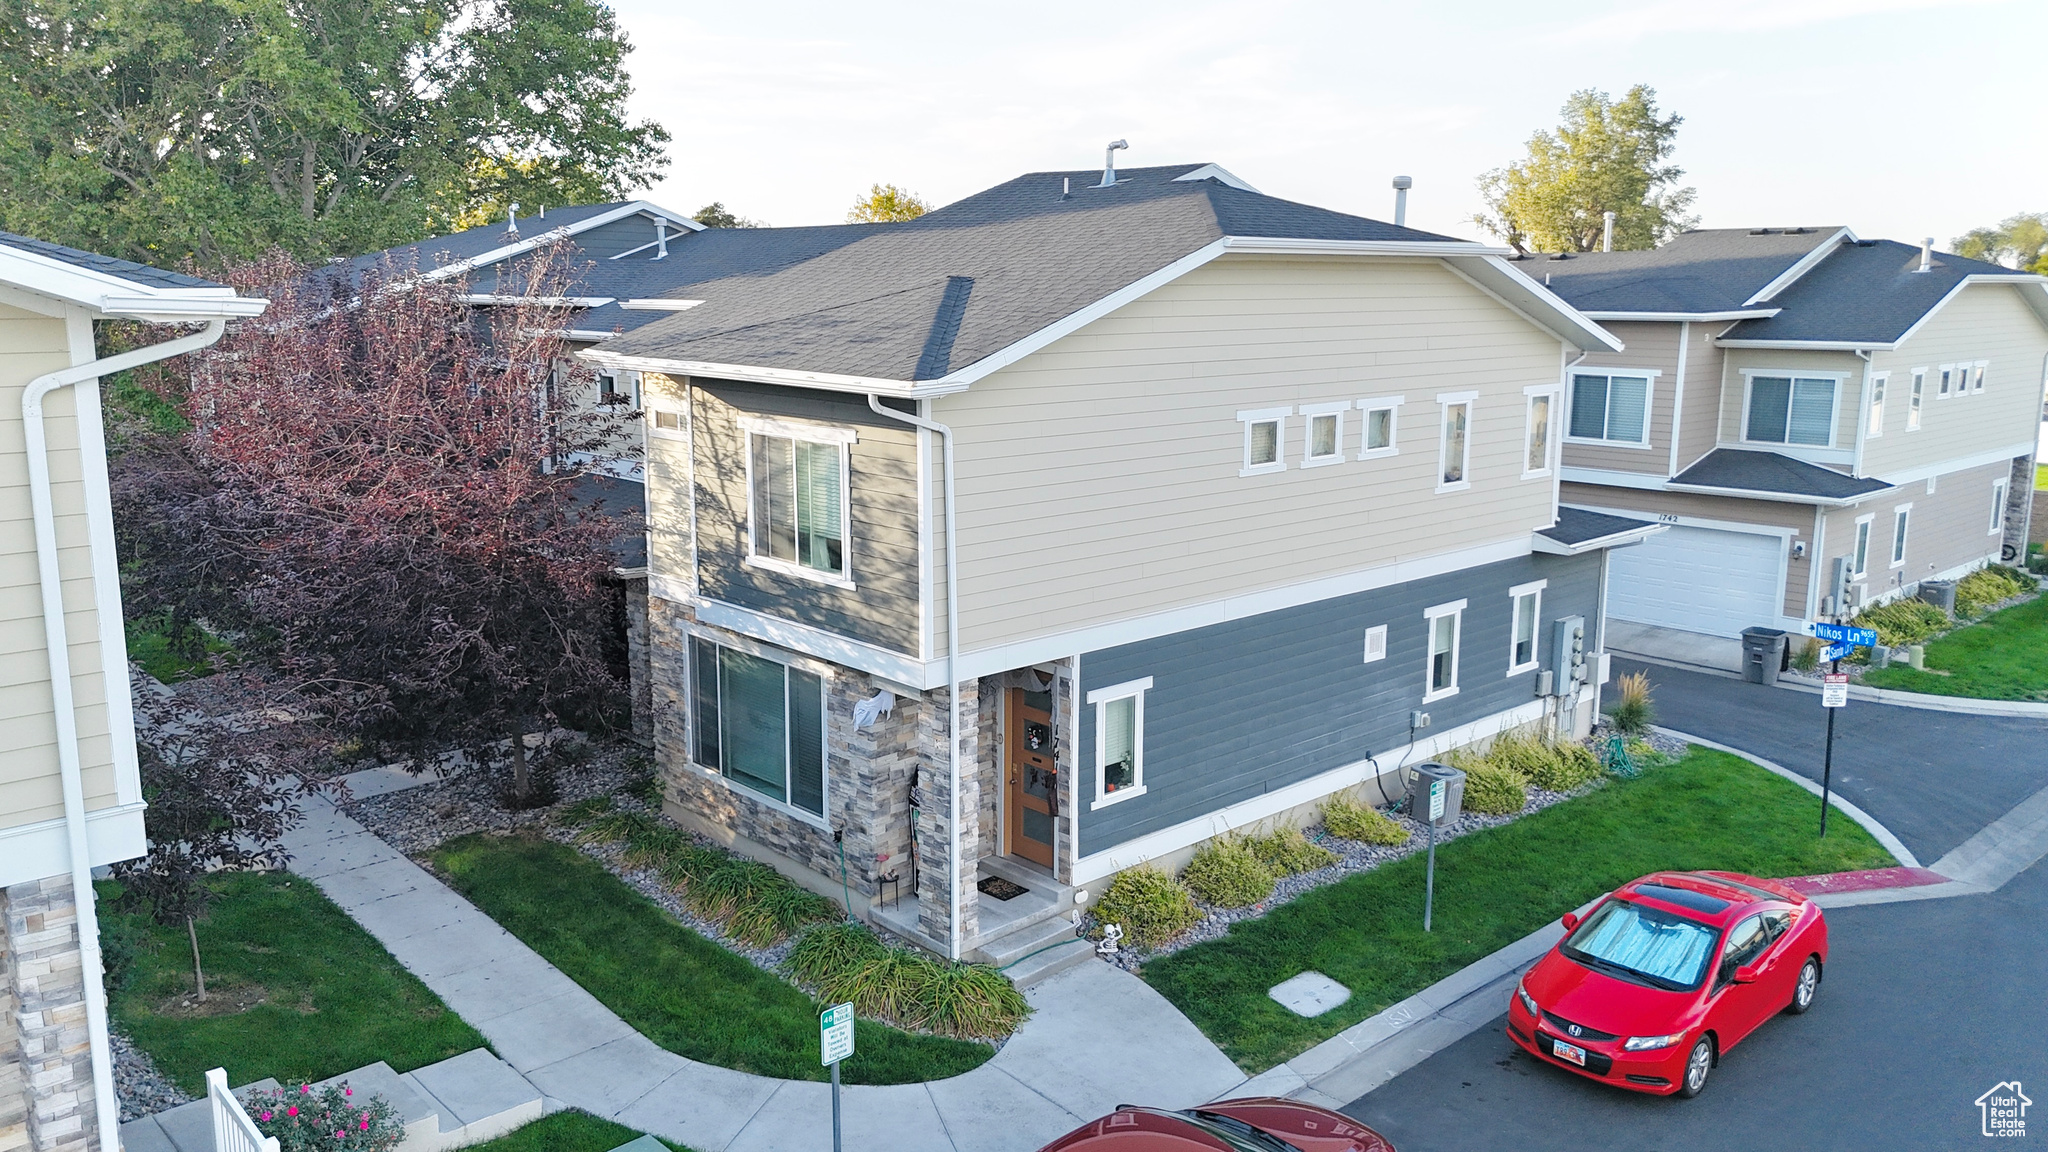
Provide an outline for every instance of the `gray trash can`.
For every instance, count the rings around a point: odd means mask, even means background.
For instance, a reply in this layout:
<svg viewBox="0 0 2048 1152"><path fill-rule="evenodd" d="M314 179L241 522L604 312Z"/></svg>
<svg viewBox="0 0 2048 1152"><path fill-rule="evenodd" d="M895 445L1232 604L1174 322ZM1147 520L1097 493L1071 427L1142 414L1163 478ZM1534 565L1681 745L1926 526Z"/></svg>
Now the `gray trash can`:
<svg viewBox="0 0 2048 1152"><path fill-rule="evenodd" d="M1775 684L1785 659L1787 633L1778 629L1753 627L1744 629L1742 634L1744 678L1751 683L1766 685Z"/></svg>
<svg viewBox="0 0 2048 1152"><path fill-rule="evenodd" d="M1918 584L1917 598L1941 608L1952 616L1955 612L1956 582L1949 580L1923 580Z"/></svg>
<svg viewBox="0 0 2048 1152"><path fill-rule="evenodd" d="M1443 812L1436 822L1440 827L1457 821L1462 809L1462 797L1466 776L1464 771L1436 762L1429 762L1416 767L1409 794L1409 811L1413 819L1426 823L1431 807L1430 796L1432 781L1444 781L1444 801Z"/></svg>

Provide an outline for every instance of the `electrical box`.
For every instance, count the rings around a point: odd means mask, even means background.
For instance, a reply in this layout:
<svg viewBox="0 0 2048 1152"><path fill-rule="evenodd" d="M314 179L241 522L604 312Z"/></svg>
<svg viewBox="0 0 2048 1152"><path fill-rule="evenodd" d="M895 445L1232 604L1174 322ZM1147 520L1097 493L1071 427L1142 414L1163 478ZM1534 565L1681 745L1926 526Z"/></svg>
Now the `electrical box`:
<svg viewBox="0 0 2048 1152"><path fill-rule="evenodd" d="M1409 791L1409 815L1418 822L1428 823L1435 812L1435 824L1440 827L1456 821L1462 810L1462 796L1467 774L1462 771L1434 761L1416 767Z"/></svg>
<svg viewBox="0 0 2048 1152"><path fill-rule="evenodd" d="M1824 599L1823 610L1825 614L1840 616L1849 615L1853 609L1851 596L1853 559L1848 556L1839 556L1832 559L1828 592Z"/></svg>
<svg viewBox="0 0 2048 1152"><path fill-rule="evenodd" d="M1556 695L1567 695L1589 679L1585 619L1580 616L1567 616L1554 621L1554 649L1552 667L1556 675Z"/></svg>

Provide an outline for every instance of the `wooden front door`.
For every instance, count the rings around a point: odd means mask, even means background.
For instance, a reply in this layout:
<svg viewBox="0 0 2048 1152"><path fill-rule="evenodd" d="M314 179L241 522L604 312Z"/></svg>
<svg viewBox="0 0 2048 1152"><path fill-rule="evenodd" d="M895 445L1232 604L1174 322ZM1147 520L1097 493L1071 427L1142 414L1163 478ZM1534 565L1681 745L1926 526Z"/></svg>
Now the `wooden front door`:
<svg viewBox="0 0 2048 1152"><path fill-rule="evenodd" d="M1052 732L1051 694L1012 689L1007 692L1006 743L1006 838L1007 853L1052 869L1054 862L1054 834L1057 791Z"/></svg>

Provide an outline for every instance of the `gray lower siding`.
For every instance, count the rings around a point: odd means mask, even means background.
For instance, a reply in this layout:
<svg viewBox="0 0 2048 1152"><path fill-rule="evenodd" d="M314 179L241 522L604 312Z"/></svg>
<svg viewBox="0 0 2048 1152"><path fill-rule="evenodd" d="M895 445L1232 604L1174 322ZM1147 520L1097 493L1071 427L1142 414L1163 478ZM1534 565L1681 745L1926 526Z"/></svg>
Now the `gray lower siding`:
<svg viewBox="0 0 2048 1152"><path fill-rule="evenodd" d="M1095 810L1096 708L1083 705L1079 725L1080 855L1092 854L1408 743L1410 712L1430 712L1432 732L1481 720L1535 700L1536 671L1509 676L1511 587L1544 579L1538 646L1542 667L1549 668L1552 622L1570 614L1586 617L1590 645L1597 616L1600 553L1570 558L1538 555L1295 607L1082 655L1080 693L1151 677L1144 699L1143 794ZM1424 703L1427 642L1424 609L1460 599L1468 601L1463 617L1457 695ZM1388 626L1387 656L1371 664L1362 661L1367 628Z"/></svg>

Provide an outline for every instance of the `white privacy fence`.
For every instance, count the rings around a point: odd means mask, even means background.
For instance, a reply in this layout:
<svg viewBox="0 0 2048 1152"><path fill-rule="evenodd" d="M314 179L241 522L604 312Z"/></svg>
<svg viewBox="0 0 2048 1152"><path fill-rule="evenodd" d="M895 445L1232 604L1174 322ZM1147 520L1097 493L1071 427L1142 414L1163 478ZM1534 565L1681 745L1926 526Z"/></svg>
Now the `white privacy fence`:
<svg viewBox="0 0 2048 1152"><path fill-rule="evenodd" d="M274 1137L265 1136L241 1104L230 1091L224 1069L216 1068L205 1073L208 1099L211 1107L215 1152L279 1152L279 1141Z"/></svg>

